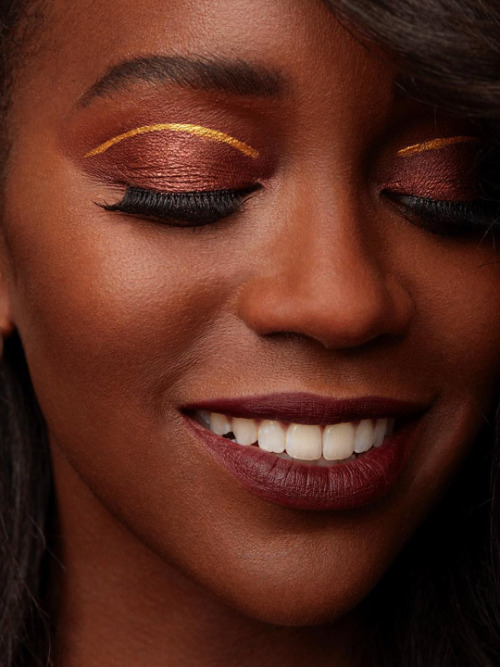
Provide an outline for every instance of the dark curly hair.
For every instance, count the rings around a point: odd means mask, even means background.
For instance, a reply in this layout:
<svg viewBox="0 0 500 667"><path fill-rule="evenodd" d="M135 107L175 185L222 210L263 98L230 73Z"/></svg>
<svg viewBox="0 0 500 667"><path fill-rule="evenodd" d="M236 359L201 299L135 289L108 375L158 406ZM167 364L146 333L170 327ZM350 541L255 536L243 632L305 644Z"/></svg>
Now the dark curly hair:
<svg viewBox="0 0 500 667"><path fill-rule="evenodd" d="M366 621L366 664L372 667L498 667L500 663L500 477L499 414L493 414L486 420L470 456L457 480L362 606ZM7 339L0 369L0 659L1 667L50 665L51 620L47 603L47 586L50 561L51 532L55 513L45 425L32 388L20 338L15 334ZM500 122L500 6L497 0L323 0L347 26L383 47L399 66L406 94L482 124L492 145L498 145ZM43 29L43 0L0 0L0 174L8 167L9 136L8 127L9 96L17 68L22 67L39 28Z"/></svg>

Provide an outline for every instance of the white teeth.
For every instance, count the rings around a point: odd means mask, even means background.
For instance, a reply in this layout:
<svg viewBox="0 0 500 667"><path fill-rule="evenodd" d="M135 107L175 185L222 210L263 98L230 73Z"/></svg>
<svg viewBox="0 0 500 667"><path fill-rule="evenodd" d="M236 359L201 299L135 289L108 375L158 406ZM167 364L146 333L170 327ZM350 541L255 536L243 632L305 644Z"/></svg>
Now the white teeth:
<svg viewBox="0 0 500 667"><path fill-rule="evenodd" d="M232 418L232 431L238 444L246 446L256 443L258 438L257 429L257 425L254 419Z"/></svg>
<svg viewBox="0 0 500 667"><path fill-rule="evenodd" d="M385 436L388 431L388 419L378 419L375 426L374 431L373 438L374 436L373 445L375 447L380 447L383 442Z"/></svg>
<svg viewBox="0 0 500 667"><path fill-rule="evenodd" d="M356 428L354 442L354 453L362 453L368 451L372 447L373 441L373 432L374 430L372 420L367 419L361 420Z"/></svg>
<svg viewBox="0 0 500 667"><path fill-rule="evenodd" d="M285 430L280 422L271 420L263 420L258 430L258 443L260 448L266 451L277 453L283 453L285 450Z"/></svg>
<svg viewBox="0 0 500 667"><path fill-rule="evenodd" d="M326 460L342 460L350 457L354 451L354 444L355 428L352 423L339 423L334 425L328 426L324 429L323 440L323 455Z"/></svg>
<svg viewBox="0 0 500 667"><path fill-rule="evenodd" d="M375 447L380 447L392 433L395 422L394 418L364 419L356 423L346 422L323 426L318 425L288 424L275 420L260 420L241 418L232 418L222 414L199 411L197 417L200 423L206 426L217 435L224 436L231 433L239 445L247 446L256 444L263 450L295 459L307 461L314 461L321 465L328 465L328 462L354 460L356 454L361 454Z"/></svg>
<svg viewBox="0 0 500 667"><path fill-rule="evenodd" d="M225 435L231 431L231 426L228 419L225 415L214 413L210 413L210 427L212 431L216 434L221 436Z"/></svg>
<svg viewBox="0 0 500 667"><path fill-rule="evenodd" d="M288 429L286 436L286 448L287 454L293 458L304 460L316 460L320 458L322 454L322 432L320 427L313 425L291 424Z"/></svg>

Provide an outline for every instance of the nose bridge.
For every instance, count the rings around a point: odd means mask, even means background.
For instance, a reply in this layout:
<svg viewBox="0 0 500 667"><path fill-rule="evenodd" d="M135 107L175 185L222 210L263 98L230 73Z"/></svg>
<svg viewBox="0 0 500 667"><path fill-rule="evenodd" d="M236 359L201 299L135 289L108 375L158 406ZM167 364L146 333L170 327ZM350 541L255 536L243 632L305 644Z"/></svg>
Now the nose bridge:
<svg viewBox="0 0 500 667"><path fill-rule="evenodd" d="M242 290L240 304L240 314L250 327L261 334L293 332L315 339L326 347L350 347L362 344L382 335L398 336L403 334L411 319L413 307L409 294L391 273L384 260L384 253L379 251L372 229L363 232L363 214L355 203L355 198L348 195L348 188L340 186L341 193L335 204L311 205L311 197L303 198L288 213L287 220L269 249L273 261L266 263L266 271L255 273Z"/></svg>

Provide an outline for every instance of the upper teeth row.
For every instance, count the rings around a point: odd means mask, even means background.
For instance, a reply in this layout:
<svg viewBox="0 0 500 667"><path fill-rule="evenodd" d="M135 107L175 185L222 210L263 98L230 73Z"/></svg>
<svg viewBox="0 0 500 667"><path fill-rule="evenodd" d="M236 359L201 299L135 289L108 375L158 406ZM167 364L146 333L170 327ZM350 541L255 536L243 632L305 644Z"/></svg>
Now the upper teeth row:
<svg viewBox="0 0 500 667"><path fill-rule="evenodd" d="M288 424L273 420L257 420L231 417L221 414L202 411L197 414L201 422L217 435L223 436L232 433L236 442L241 445L257 444L261 449L279 454L285 453L292 458L313 461L323 458L329 461L338 461L348 459L355 453L363 453L374 447L382 445L384 438L392 432L395 419L383 418L375 420L365 419L358 422L346 422L323 426L318 425Z"/></svg>

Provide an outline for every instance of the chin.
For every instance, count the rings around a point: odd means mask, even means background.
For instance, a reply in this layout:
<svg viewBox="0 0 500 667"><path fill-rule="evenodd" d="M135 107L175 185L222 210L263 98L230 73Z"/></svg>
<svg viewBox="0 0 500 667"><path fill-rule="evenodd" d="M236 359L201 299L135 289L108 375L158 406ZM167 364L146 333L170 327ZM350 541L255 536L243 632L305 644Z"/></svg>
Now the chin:
<svg viewBox="0 0 500 667"><path fill-rule="evenodd" d="M329 624L349 615L368 595L378 582L381 574L365 568L357 574L345 572L324 574L321 570L308 574L305 570L310 568L283 569L278 573L274 567L266 570L262 568L259 575L253 572L251 578L224 581L224 588L217 582L201 582L207 592L215 598L220 600L231 609L246 617L262 623L278 626L301 627Z"/></svg>

